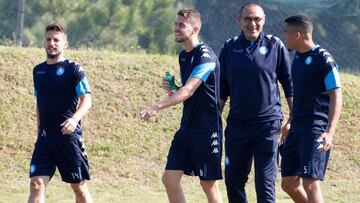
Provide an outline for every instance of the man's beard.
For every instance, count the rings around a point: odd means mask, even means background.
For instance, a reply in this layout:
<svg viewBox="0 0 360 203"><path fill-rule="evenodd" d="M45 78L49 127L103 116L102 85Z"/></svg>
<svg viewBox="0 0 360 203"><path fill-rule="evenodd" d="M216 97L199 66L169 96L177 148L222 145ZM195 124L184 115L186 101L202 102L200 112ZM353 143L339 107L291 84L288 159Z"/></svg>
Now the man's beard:
<svg viewBox="0 0 360 203"><path fill-rule="evenodd" d="M53 59L58 57L59 55L60 57L60 53L55 53L57 54L48 53L47 51L47 58L49 59Z"/></svg>
<svg viewBox="0 0 360 203"><path fill-rule="evenodd" d="M174 38L175 42L180 43L184 42L190 39L192 35L188 36L185 36L181 38L178 38L178 40L175 36L175 40Z"/></svg>

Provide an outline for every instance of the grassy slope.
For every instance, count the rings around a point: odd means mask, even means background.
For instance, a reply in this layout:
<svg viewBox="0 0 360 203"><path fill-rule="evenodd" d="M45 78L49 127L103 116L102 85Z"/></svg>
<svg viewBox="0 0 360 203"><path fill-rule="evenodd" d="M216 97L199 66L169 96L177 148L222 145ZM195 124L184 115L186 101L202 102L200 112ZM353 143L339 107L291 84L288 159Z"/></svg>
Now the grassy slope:
<svg viewBox="0 0 360 203"><path fill-rule="evenodd" d="M164 71L169 70L174 73L177 69L177 57L169 56L117 53L105 51L67 51L66 56L71 59L80 62L87 72L92 91L94 107L91 112L83 121L85 128L85 138L91 163L93 180L90 187L96 202L167 202L166 195L160 181L163 168L166 158L167 150L174 132L177 128L181 114L181 105L160 112L156 118L147 123L141 121L138 116L140 111L166 95L159 87ZM44 53L42 49L31 48L24 49L4 47L0 47L0 130L0 180L0 202L25 202L28 192L28 169L35 138L35 99L33 95L32 74L32 69L34 65L44 60ZM348 74L341 74L344 90L344 110L340 124L338 128L326 179L323 185L324 193L328 202L360 202L360 173L360 153L358 149L360 145L360 127L358 119L360 115L360 77ZM73 202L71 191L57 176L52 180L47 192L47 202ZM197 178L184 178L184 188L189 202L205 202L197 183ZM278 188L278 196L279 202L291 202L283 192ZM249 185L250 202L254 202L254 192L251 178ZM221 186L225 197L225 188L222 181Z"/></svg>

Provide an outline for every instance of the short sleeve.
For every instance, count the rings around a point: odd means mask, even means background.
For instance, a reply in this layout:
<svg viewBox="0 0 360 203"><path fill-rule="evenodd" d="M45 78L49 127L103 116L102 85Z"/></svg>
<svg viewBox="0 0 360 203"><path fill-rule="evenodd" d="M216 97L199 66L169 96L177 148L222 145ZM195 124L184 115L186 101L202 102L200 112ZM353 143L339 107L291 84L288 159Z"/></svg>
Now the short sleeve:
<svg viewBox="0 0 360 203"><path fill-rule="evenodd" d="M195 67L191 73L190 77L195 77L200 79L204 82L205 82L212 71L214 71L216 64L217 59L212 50L207 47L207 46L203 44L204 45L200 45L199 52L194 58L192 66L193 64Z"/></svg>
<svg viewBox="0 0 360 203"><path fill-rule="evenodd" d="M75 88L77 96L81 96L83 94L89 93L91 92L90 87L87 80L85 73L82 67L81 66L77 64L75 68L75 82L76 86Z"/></svg>
<svg viewBox="0 0 360 203"><path fill-rule="evenodd" d="M333 62L328 62L326 64L328 71L326 75L324 80L325 86L327 91L341 87L341 85L339 73L337 65Z"/></svg>

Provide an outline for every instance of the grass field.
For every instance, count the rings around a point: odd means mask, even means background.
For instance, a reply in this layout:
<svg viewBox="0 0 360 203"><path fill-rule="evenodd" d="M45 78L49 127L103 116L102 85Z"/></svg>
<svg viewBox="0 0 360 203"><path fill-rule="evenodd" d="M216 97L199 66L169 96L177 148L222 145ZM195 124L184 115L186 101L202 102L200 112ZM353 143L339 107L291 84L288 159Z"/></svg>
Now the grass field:
<svg viewBox="0 0 360 203"><path fill-rule="evenodd" d="M158 113L157 117L149 122L144 122L139 119L139 112L143 109L149 107L156 101L166 96L165 92L160 89L161 78L166 70L177 74L177 57L171 56L120 53L105 51L69 51L65 52L67 57L81 63L87 73L89 82L92 89L93 103L93 110L83 121L85 129L85 140L91 164L92 180L89 185L94 198L95 202L156 203L168 202L165 191L160 181L168 149L173 135L179 124L181 113L181 105L164 110ZM13 48L0 46L0 180L0 203L15 203L26 202L28 194L28 176L29 164L34 143L36 139L35 130L36 119L35 114L35 99L33 95L32 68L45 59L44 50L35 48ZM342 73L341 77L343 86L344 102L344 108L339 126L338 126L325 182L322 186L326 202L360 202L360 125L359 121L360 113L360 76ZM72 192L68 186L60 181L57 174L50 183L46 193L47 202L74 202ZM183 183L188 202L206 202L198 184L197 178L185 177ZM248 187L250 203L255 201L253 178L250 177ZM281 191L277 183L277 196L278 202L291 202L285 193ZM225 186L222 181L220 185L226 200Z"/></svg>

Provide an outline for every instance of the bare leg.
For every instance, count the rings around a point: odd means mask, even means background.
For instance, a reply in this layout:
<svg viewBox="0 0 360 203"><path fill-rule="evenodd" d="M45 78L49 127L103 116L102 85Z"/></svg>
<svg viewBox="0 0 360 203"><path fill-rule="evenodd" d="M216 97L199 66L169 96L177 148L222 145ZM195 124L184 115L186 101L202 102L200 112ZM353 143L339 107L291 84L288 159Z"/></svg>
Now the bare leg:
<svg viewBox="0 0 360 203"><path fill-rule="evenodd" d="M281 185L283 190L292 198L295 203L307 203L308 201L307 195L305 191L303 185L302 187L300 180L302 179L298 176L291 176L287 177L282 177L282 180Z"/></svg>
<svg viewBox="0 0 360 203"><path fill-rule="evenodd" d="M163 173L162 181L166 189L168 197L170 203L184 203L187 201L186 200L184 195L180 184L182 176L183 176L184 172L180 170L165 170L164 175Z"/></svg>
<svg viewBox="0 0 360 203"><path fill-rule="evenodd" d="M47 185L50 180L50 177L48 176L34 176L36 177L32 177L30 181L30 194L28 199L28 203L44 203L45 201L45 195L44 197L45 190Z"/></svg>
<svg viewBox="0 0 360 203"><path fill-rule="evenodd" d="M304 188L307 194L308 200L309 203L323 203L323 199L320 185L320 181L315 179L307 178L303 178L303 182Z"/></svg>
<svg viewBox="0 0 360 203"><path fill-rule="evenodd" d="M201 180L200 183L207 197L208 203L222 203L222 196L219 189L217 181L205 181Z"/></svg>
<svg viewBox="0 0 360 203"><path fill-rule="evenodd" d="M81 183L73 184L71 184L71 188L72 188L75 194L76 198L76 203L92 203L93 201L90 193L87 186L86 181L82 181Z"/></svg>

